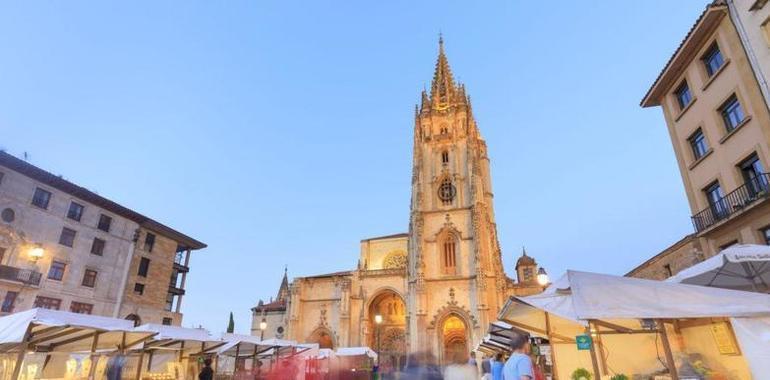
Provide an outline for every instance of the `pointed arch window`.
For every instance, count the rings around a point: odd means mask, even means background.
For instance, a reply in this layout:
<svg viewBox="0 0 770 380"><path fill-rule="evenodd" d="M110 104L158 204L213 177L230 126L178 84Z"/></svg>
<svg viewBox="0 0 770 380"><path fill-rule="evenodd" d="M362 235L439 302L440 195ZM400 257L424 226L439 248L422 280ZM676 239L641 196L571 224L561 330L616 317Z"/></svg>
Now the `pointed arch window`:
<svg viewBox="0 0 770 380"><path fill-rule="evenodd" d="M443 150L441 154L441 161L443 165L447 165L449 162L449 153L447 150Z"/></svg>
<svg viewBox="0 0 770 380"><path fill-rule="evenodd" d="M453 234L448 234L444 240L442 246L442 262L443 270L445 274L455 274L457 266L457 240Z"/></svg>

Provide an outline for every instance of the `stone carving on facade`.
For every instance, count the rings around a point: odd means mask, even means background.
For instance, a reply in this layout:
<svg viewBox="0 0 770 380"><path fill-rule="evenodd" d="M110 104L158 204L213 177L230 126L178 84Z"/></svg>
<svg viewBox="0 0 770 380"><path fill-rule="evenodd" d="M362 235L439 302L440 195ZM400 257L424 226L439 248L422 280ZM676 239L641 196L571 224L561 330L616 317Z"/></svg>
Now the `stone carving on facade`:
<svg viewBox="0 0 770 380"><path fill-rule="evenodd" d="M402 251L396 251L389 253L383 261L383 269L394 269L405 268L407 264L407 256L406 252Z"/></svg>
<svg viewBox="0 0 770 380"><path fill-rule="evenodd" d="M472 327L475 328L479 327L478 321L474 315L469 309L462 305L455 304L451 304L448 302L437 310L427 328L434 329L438 326L440 321L446 316L451 314L455 314L471 322Z"/></svg>

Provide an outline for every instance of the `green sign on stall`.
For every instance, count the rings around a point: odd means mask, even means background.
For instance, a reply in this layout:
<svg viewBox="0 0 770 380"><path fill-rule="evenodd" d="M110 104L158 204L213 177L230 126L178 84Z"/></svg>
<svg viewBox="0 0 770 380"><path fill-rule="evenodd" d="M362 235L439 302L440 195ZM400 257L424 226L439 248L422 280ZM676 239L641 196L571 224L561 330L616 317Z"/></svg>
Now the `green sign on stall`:
<svg viewBox="0 0 770 380"><path fill-rule="evenodd" d="M576 336L576 342L578 351L579 350L590 350L591 348L592 343L592 339L590 335L584 334L585 335L580 335Z"/></svg>

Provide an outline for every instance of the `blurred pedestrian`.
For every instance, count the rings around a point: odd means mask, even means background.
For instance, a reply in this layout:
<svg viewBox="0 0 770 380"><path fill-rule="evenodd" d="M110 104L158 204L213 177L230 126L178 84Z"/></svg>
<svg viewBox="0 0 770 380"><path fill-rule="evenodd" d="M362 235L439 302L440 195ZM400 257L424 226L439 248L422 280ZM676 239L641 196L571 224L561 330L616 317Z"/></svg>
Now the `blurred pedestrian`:
<svg viewBox="0 0 770 380"><path fill-rule="evenodd" d="M497 353L491 363L492 380L504 380L503 375L503 369L504 365L503 356L501 353Z"/></svg>
<svg viewBox="0 0 770 380"><path fill-rule="evenodd" d="M198 376L198 380L213 380L213 370L211 367L212 361L209 357L204 360L204 366Z"/></svg>
<svg viewBox="0 0 770 380"><path fill-rule="evenodd" d="M515 334L511 340L511 348L513 352L505 364L503 370L503 376L505 380L534 380L533 364L528 354L529 348L529 336L522 334Z"/></svg>

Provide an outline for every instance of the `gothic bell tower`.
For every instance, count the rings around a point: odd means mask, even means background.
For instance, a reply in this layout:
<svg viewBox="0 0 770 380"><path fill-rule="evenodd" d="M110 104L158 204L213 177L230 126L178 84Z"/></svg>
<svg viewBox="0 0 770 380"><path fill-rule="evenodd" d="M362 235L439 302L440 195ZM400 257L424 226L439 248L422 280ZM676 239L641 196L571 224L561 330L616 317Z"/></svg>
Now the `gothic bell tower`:
<svg viewBox="0 0 770 380"><path fill-rule="evenodd" d="M455 82L440 37L438 57L429 93L424 90L421 95L421 104L415 108L412 187L410 213L408 284L409 334L410 351L428 350L444 361L464 349L466 354L482 337L489 322L494 320L506 296L507 278L504 274L496 229L487 147L480 133L472 112L471 102L464 85Z"/></svg>

